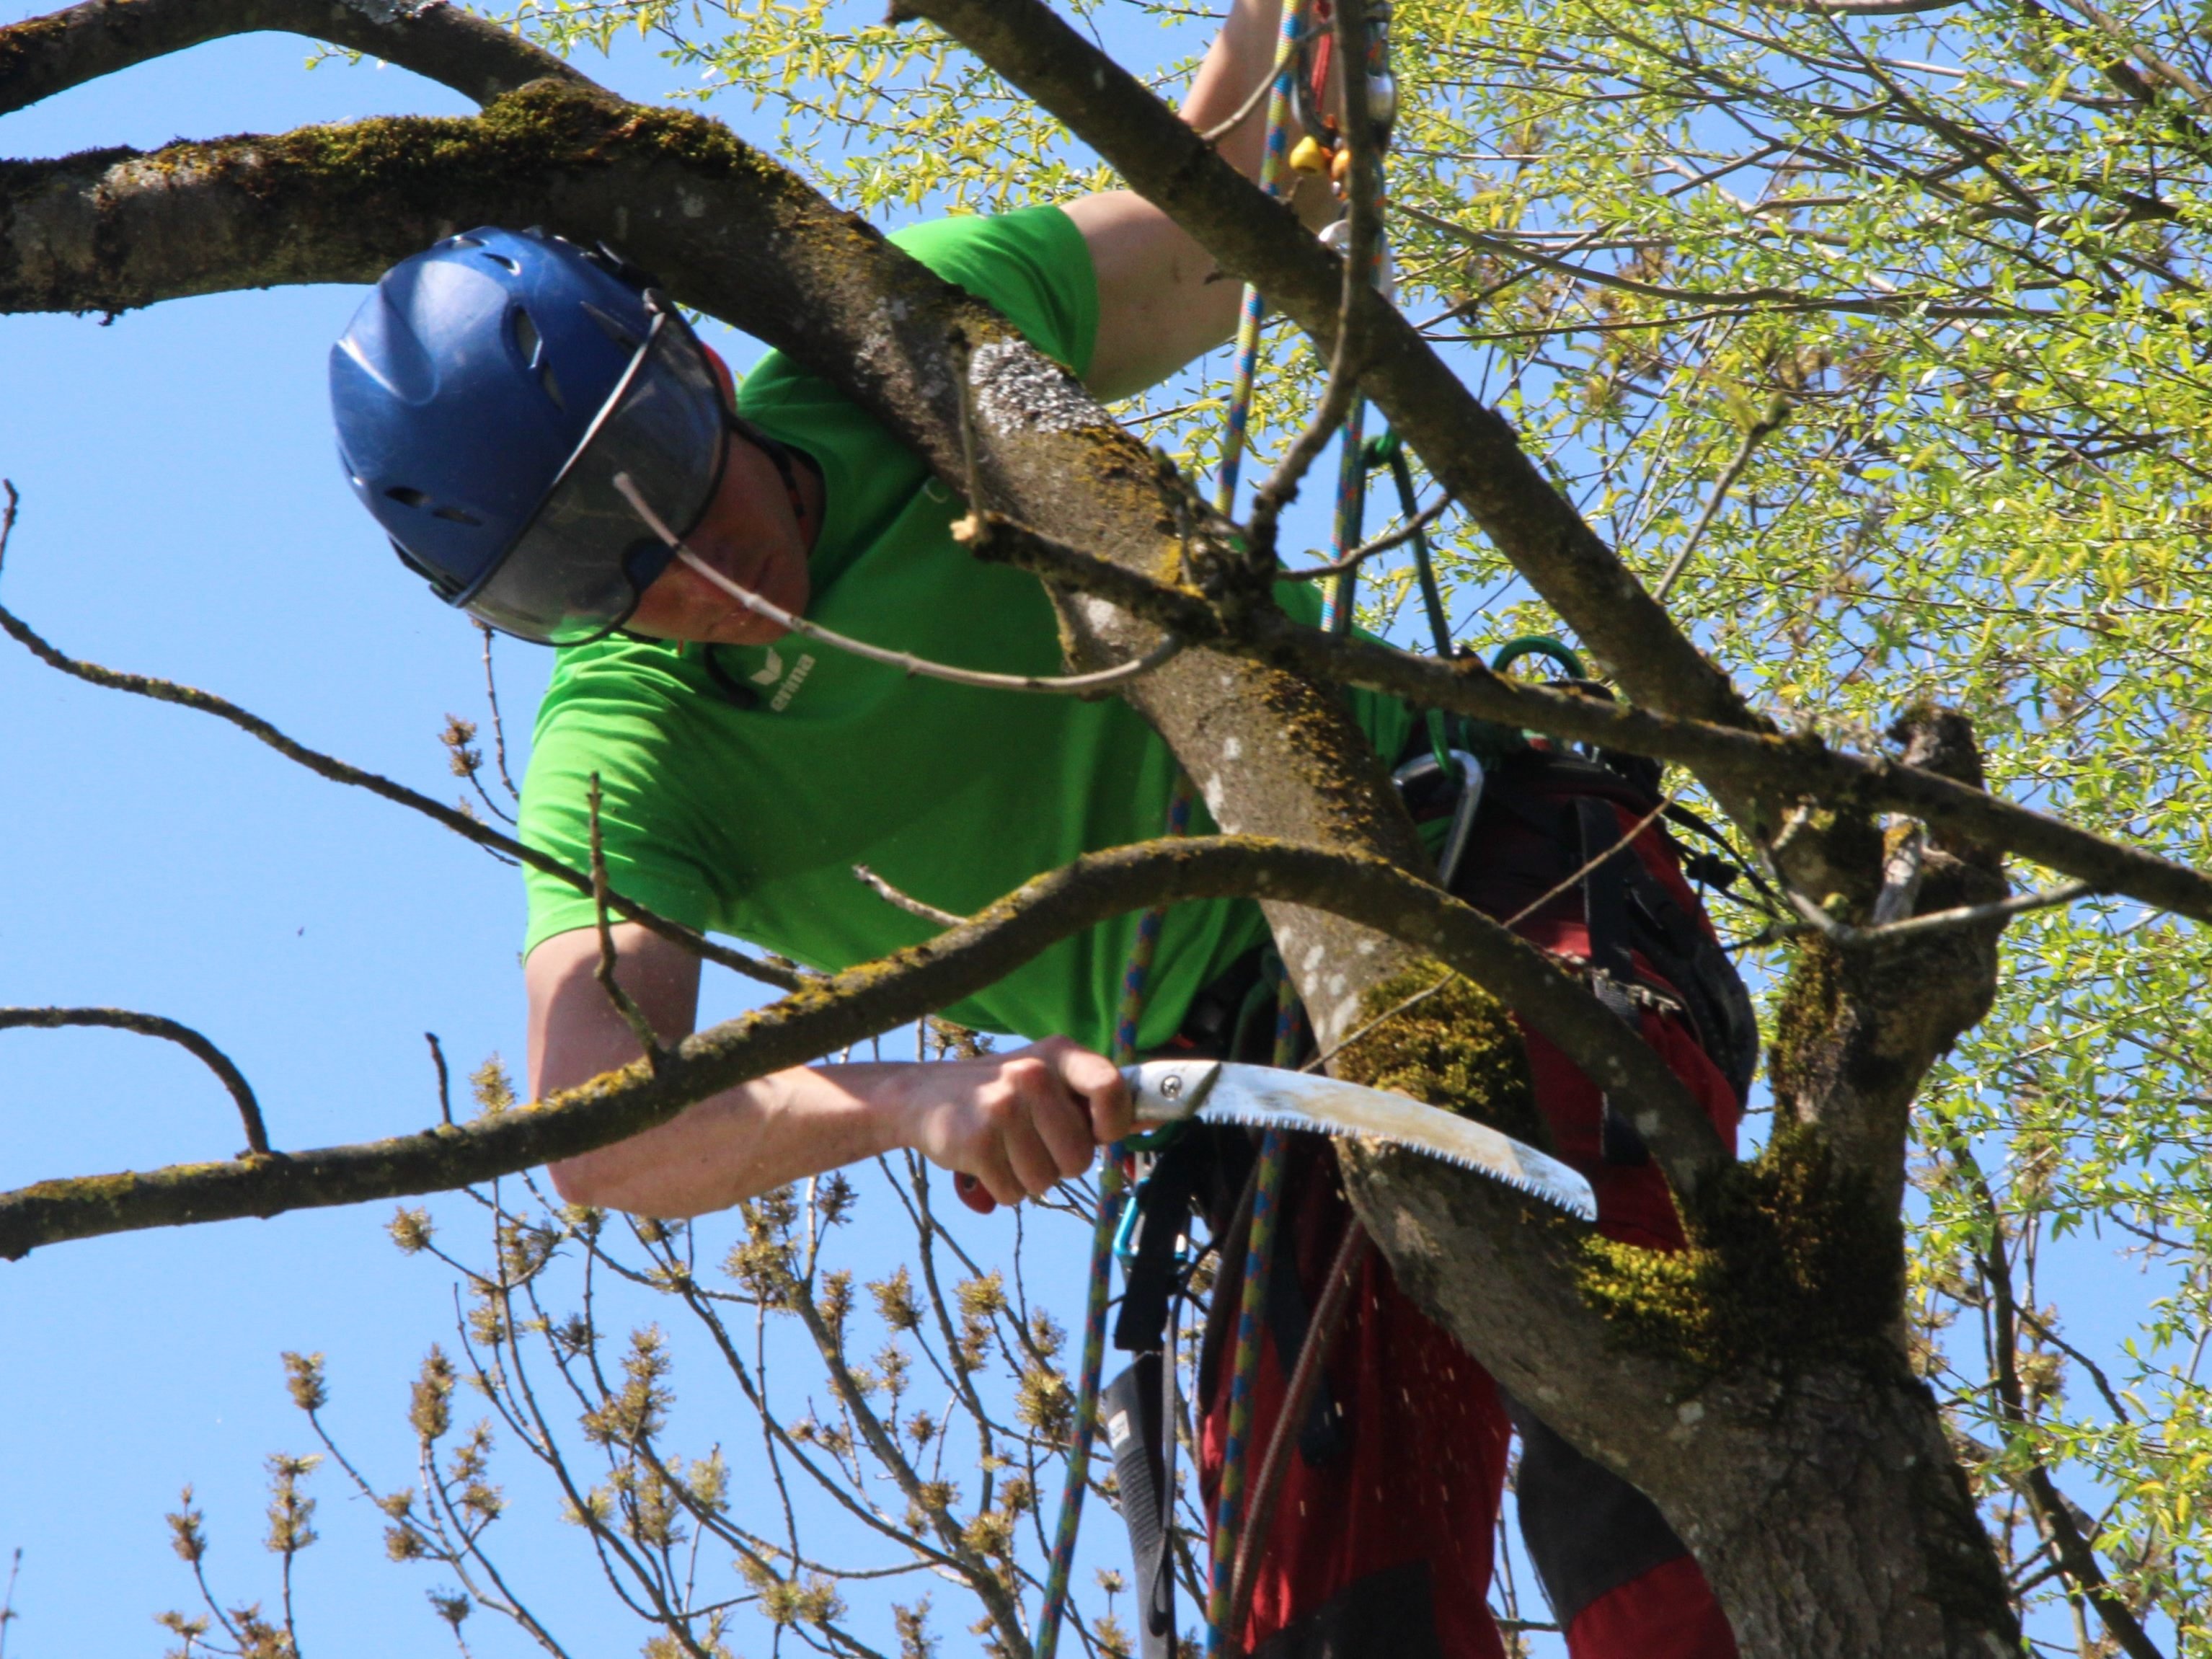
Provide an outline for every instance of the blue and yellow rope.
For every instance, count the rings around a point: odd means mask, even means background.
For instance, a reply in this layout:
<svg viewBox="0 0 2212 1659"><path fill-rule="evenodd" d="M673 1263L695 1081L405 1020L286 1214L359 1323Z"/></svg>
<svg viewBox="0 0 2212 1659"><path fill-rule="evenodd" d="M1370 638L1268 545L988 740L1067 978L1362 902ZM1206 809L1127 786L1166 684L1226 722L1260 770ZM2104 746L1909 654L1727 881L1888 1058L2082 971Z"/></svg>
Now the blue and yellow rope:
<svg viewBox="0 0 2212 1659"><path fill-rule="evenodd" d="M1235 379L1225 423L1215 499L1216 510L1233 519L1243 457L1246 447L1261 331L1265 313L1265 300L1257 288L1248 284L1243 291L1243 307L1237 336ZM1266 143L1259 184L1271 198L1281 195L1287 167L1288 140L1297 50L1304 28L1307 0L1286 0L1282 14L1274 62L1274 79L1267 108Z"/></svg>
<svg viewBox="0 0 2212 1659"><path fill-rule="evenodd" d="M1078 1390L1066 1476L1035 1647L1036 1659L1055 1659L1086 1486L1103 1366L1114 1243L1126 1194L1122 1142L1107 1148L1100 1179ZM1142 915L1124 969L1111 1058L1123 1066L1135 1060L1139 1025L1148 996L1149 976L1167 908L1158 905ZM1165 835L1178 837L1187 833L1194 795L1188 779L1178 777L1167 811Z"/></svg>

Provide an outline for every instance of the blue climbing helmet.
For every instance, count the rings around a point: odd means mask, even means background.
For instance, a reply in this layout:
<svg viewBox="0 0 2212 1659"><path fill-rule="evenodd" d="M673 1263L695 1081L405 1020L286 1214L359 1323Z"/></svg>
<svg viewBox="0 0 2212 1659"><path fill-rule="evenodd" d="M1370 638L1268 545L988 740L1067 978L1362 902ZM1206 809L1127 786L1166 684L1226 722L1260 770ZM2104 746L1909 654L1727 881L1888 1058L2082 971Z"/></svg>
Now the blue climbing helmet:
<svg viewBox="0 0 2212 1659"><path fill-rule="evenodd" d="M355 492L390 536L401 558L443 599L502 630L543 643L577 644L619 629L672 555L613 485L625 473L665 523L686 535L702 516L719 483L730 416L706 349L649 278L603 247L596 252L537 229L515 232L488 226L447 239L387 271L331 350L329 375L340 459Z"/></svg>

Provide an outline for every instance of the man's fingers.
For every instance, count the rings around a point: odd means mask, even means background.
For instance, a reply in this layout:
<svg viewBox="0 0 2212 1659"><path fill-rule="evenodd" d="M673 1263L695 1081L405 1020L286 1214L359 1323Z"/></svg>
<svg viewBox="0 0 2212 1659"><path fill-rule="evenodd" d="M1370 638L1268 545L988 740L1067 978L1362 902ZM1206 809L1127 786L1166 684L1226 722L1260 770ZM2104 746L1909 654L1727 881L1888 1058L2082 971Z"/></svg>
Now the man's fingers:
<svg viewBox="0 0 2212 1659"><path fill-rule="evenodd" d="M1050 1192L1061 1177L1058 1164L1042 1135L1033 1111L1024 1111L1015 1115L1004 1131L1004 1142L1006 1156L1023 1188L1022 1196L1040 1197Z"/></svg>
<svg viewBox="0 0 2212 1659"><path fill-rule="evenodd" d="M1123 1138L1134 1127L1130 1090L1119 1068L1103 1056L1085 1049L1072 1049L1061 1058L1061 1077L1072 1092L1087 1103L1091 1137L1102 1145Z"/></svg>
<svg viewBox="0 0 2212 1659"><path fill-rule="evenodd" d="M1018 1205L1029 1194L1026 1188L1014 1171L1001 1139L992 1136L978 1150L974 1173L995 1200L1005 1206Z"/></svg>
<svg viewBox="0 0 2212 1659"><path fill-rule="evenodd" d="M1055 1179L1076 1176L1090 1167L1096 1148L1091 1119L1081 1096L1066 1091L1062 1079L1055 1079L1048 1093L1035 1102L1030 1116L1055 1167Z"/></svg>

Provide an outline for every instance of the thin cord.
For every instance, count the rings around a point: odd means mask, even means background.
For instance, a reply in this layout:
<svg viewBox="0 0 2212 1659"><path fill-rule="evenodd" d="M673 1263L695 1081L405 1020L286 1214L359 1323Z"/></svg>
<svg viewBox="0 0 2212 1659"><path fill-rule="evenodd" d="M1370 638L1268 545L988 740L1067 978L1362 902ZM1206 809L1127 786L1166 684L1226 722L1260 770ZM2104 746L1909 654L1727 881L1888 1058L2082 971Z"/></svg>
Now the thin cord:
<svg viewBox="0 0 2212 1659"><path fill-rule="evenodd" d="M853 639L795 615L715 570L678 538L645 501L627 473L617 473L611 483L647 525L686 566L752 612L790 632L866 659L905 670L907 674L983 689L1069 694L1091 691L1134 679L1170 660L1184 648L1185 642L1171 635L1145 656L1106 670L1068 677L1019 676L960 668Z"/></svg>

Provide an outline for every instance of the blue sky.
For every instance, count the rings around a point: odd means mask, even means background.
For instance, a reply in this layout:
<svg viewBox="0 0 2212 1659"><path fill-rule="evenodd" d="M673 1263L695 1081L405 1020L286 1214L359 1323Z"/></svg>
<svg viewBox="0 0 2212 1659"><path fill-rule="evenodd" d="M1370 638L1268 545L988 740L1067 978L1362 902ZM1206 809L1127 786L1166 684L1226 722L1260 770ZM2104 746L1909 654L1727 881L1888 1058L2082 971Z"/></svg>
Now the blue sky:
<svg viewBox="0 0 2212 1659"><path fill-rule="evenodd" d="M202 1029L252 1078L279 1146L346 1141L419 1126L435 1110L423 1031L439 1031L460 1069L521 1048L520 890L512 873L412 815L313 778L222 725L63 679L11 645L0 654L0 856L14 877L0 927L0 1004L112 1004L162 1012ZM221 691L316 745L444 797L453 792L435 736L447 711L481 714L477 635L403 574L343 484L328 434L324 357L361 294L328 287L200 298L118 318L20 317L0 323L0 468L24 496L3 580L8 603L67 651ZM309 1443L281 1388L280 1349L327 1350L343 1422L398 1476L406 1455L398 1411L422 1348L450 1322L443 1271L400 1258L383 1237L384 1206L112 1238L40 1252L1 1271L0 1548L25 1547L10 1655L114 1659L160 1651L153 1613L192 1601L161 1519L185 1481L198 1485L223 1594L252 1600L271 1587L261 1537L261 1458ZM308 42L267 34L218 43L100 82L0 120L0 151L29 156L393 112L467 113L459 96L393 68L304 65ZM0 1180L228 1156L241 1139L228 1099L192 1060L167 1045L114 1033L0 1035ZM303 1561L310 1651L336 1658L441 1639L413 1576L382 1563L374 1517L319 1476L325 1541ZM573 1570L574 1534L519 1512L514 1525L545 1534L523 1545L588 1649L633 1651L637 1639ZM548 659L516 645L501 651L502 691L526 732ZM634 52L607 73L623 90L650 97L674 76ZM709 1013L732 1011L731 989L710 981Z"/></svg>

